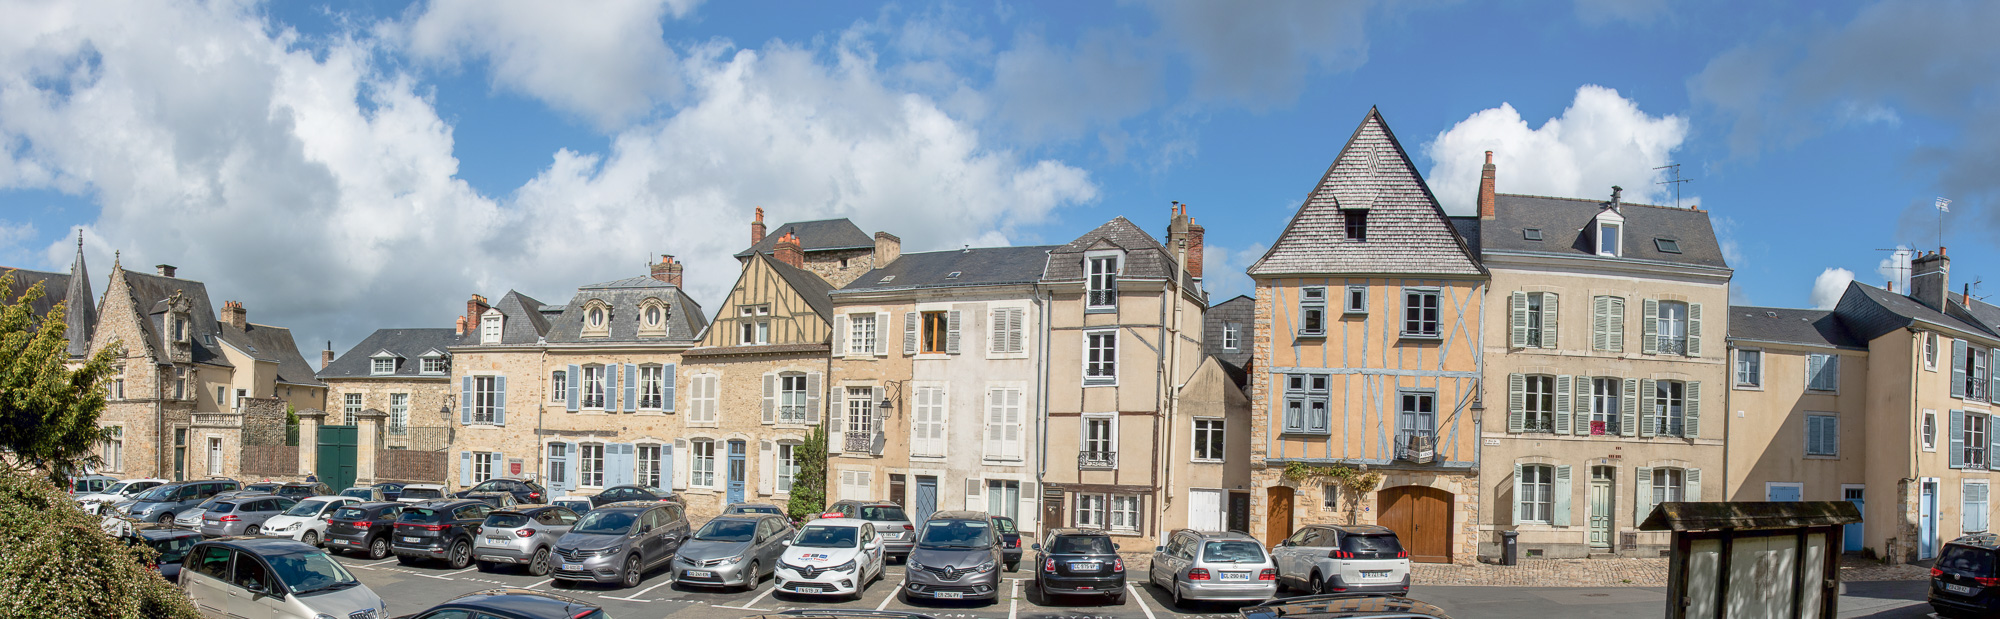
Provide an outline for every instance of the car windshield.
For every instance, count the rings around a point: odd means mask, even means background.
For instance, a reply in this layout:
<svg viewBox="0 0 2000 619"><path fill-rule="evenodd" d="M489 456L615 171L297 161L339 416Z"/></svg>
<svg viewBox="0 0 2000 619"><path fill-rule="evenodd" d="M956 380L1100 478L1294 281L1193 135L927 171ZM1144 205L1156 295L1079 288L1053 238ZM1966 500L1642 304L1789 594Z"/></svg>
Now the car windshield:
<svg viewBox="0 0 2000 619"><path fill-rule="evenodd" d="M808 526L801 530L793 546L800 547L831 548L852 548L856 546L859 532L858 527L846 526Z"/></svg>
<svg viewBox="0 0 2000 619"><path fill-rule="evenodd" d="M344 520L359 520L367 517L367 511L363 509L355 507L342 507L333 514L333 518Z"/></svg>
<svg viewBox="0 0 2000 619"><path fill-rule="evenodd" d="M252 490L262 492L271 492L281 487L281 484L263 483L258 484L253 484L245 488L248 490Z"/></svg>
<svg viewBox="0 0 2000 619"><path fill-rule="evenodd" d="M1212 541L1204 544L1202 561L1214 563L1258 563L1264 560L1263 550L1257 542L1247 541Z"/></svg>
<svg viewBox="0 0 2000 619"><path fill-rule="evenodd" d="M427 488L405 488L400 495L400 499L429 499L442 498L443 494L440 490Z"/></svg>
<svg viewBox="0 0 2000 619"><path fill-rule="evenodd" d="M695 534L694 538L698 540L729 542L742 542L749 541L754 537L757 526L757 522L753 520L731 519L715 519L710 521Z"/></svg>
<svg viewBox="0 0 2000 619"><path fill-rule="evenodd" d="M591 512L582 517L572 529L573 533L600 534L623 534L630 530L639 517L639 512L633 511L600 511Z"/></svg>
<svg viewBox="0 0 2000 619"><path fill-rule="evenodd" d="M235 502L219 502L206 508L206 513L220 514L229 513L235 510L237 506Z"/></svg>
<svg viewBox="0 0 2000 619"><path fill-rule="evenodd" d="M325 504L325 501L317 500L308 500L300 502L287 511L283 512L283 515L292 516L309 516L316 515Z"/></svg>
<svg viewBox="0 0 2000 619"><path fill-rule="evenodd" d="M149 539L146 543L161 554L156 562L162 564L179 563L199 538L198 536L179 536L162 539Z"/></svg>
<svg viewBox="0 0 2000 619"><path fill-rule="evenodd" d="M157 501L164 500L173 493L176 488L167 486L160 486L145 491L135 497L137 500L146 501Z"/></svg>
<svg viewBox="0 0 2000 619"><path fill-rule="evenodd" d="M470 489L470 492L502 492L509 491L508 482L500 480L490 480L481 483Z"/></svg>
<svg viewBox="0 0 2000 619"><path fill-rule="evenodd" d="M425 508L408 508L403 511L399 517L399 522L422 523L437 522L441 516L440 510Z"/></svg>
<svg viewBox="0 0 2000 619"><path fill-rule="evenodd" d="M134 482L118 482L102 490L104 494L117 494L122 492Z"/></svg>
<svg viewBox="0 0 2000 619"><path fill-rule="evenodd" d="M278 577L296 594L304 595L316 592L347 588L359 584L358 580L323 551L312 551L274 555L265 557Z"/></svg>
<svg viewBox="0 0 2000 619"><path fill-rule="evenodd" d="M1109 539L1105 537L1093 536L1060 536L1050 543L1050 554L1110 554L1115 552Z"/></svg>
<svg viewBox="0 0 2000 619"><path fill-rule="evenodd" d="M373 490L370 488L351 488L341 492L341 496L345 496L366 499L373 497Z"/></svg>
<svg viewBox="0 0 2000 619"><path fill-rule="evenodd" d="M1001 533L1008 534L1018 533L1015 523L1009 518L994 518L993 520Z"/></svg>
<svg viewBox="0 0 2000 619"><path fill-rule="evenodd" d="M918 542L919 547L932 548L983 548L993 545L992 527L988 522L963 520L940 520L927 523Z"/></svg>
<svg viewBox="0 0 2000 619"><path fill-rule="evenodd" d="M1994 551L1956 545L1947 545L1934 565L1937 569L1949 570L1955 573L1977 577L1989 577L1994 575L1995 561Z"/></svg>
<svg viewBox="0 0 2000 619"><path fill-rule="evenodd" d="M483 525L483 527L509 529L523 526L529 523L529 519L525 514L506 512L497 512L488 515Z"/></svg>
<svg viewBox="0 0 2000 619"><path fill-rule="evenodd" d="M865 520L876 521L909 521L902 507L892 506L861 506L857 517Z"/></svg>
<svg viewBox="0 0 2000 619"><path fill-rule="evenodd" d="M307 486L298 486L288 485L279 489L277 493L282 496L308 496L314 493L314 488Z"/></svg>

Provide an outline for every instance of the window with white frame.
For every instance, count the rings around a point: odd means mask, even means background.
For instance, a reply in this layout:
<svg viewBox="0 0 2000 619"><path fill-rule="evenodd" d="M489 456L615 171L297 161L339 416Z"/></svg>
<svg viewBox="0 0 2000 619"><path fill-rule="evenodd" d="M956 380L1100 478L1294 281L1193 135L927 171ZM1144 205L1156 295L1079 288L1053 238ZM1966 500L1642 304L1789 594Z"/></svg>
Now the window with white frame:
<svg viewBox="0 0 2000 619"><path fill-rule="evenodd" d="M1559 309L1558 294L1547 292L1516 292L1513 296L1513 346L1524 348L1557 348L1555 333Z"/></svg>
<svg viewBox="0 0 2000 619"><path fill-rule="evenodd" d="M1555 400L1555 377L1546 375L1524 375L1523 409L1524 421L1523 430L1527 432L1554 432Z"/></svg>
<svg viewBox="0 0 2000 619"><path fill-rule="evenodd" d="M655 410L662 409L664 401L665 367L661 365L643 365L638 368L639 372L639 398L638 407L642 409Z"/></svg>
<svg viewBox="0 0 2000 619"><path fill-rule="evenodd" d="M472 479L474 483L484 482L494 477L497 455L490 452L473 452L473 464Z"/></svg>
<svg viewBox="0 0 2000 619"><path fill-rule="evenodd" d="M1838 381L1838 357L1830 354L1807 354L1807 389L1814 391L1837 391Z"/></svg>
<svg viewBox="0 0 2000 619"><path fill-rule="evenodd" d="M877 350L878 343L877 332L877 316L872 313L852 313L847 314L849 330L847 345L848 349L847 353L854 355L873 355Z"/></svg>
<svg viewBox="0 0 2000 619"><path fill-rule="evenodd" d="M873 387L848 387L846 399L848 405L847 418L844 431L851 435L858 434L871 437L874 432L874 410Z"/></svg>
<svg viewBox="0 0 2000 619"><path fill-rule="evenodd" d="M106 437L102 445L101 456L106 471L123 471L123 426L106 426Z"/></svg>
<svg viewBox="0 0 2000 619"><path fill-rule="evenodd" d="M1657 326L1657 345L1659 354L1685 355L1687 350L1688 334L1688 304L1676 301L1662 301L1658 303Z"/></svg>
<svg viewBox="0 0 2000 619"><path fill-rule="evenodd" d="M1736 353L1735 382L1736 386L1742 388L1761 388L1761 374L1763 355L1763 351L1751 349L1738 349Z"/></svg>
<svg viewBox="0 0 2000 619"><path fill-rule="evenodd" d="M357 393L348 393L343 395L343 415L341 420L341 424L345 425L354 423L363 409L363 394Z"/></svg>
<svg viewBox="0 0 2000 619"><path fill-rule="evenodd" d="M1521 496L1517 497L1518 505L1519 522L1547 524L1552 521L1554 468L1546 465L1524 465L1519 468L1522 477L1519 481Z"/></svg>
<svg viewBox="0 0 2000 619"><path fill-rule="evenodd" d="M497 344L501 342L503 317L497 312L491 312L481 318L481 345L488 345Z"/></svg>
<svg viewBox="0 0 2000 619"><path fill-rule="evenodd" d="M408 429L409 393L392 393L390 397L389 423L388 432L393 435L407 435Z"/></svg>
<svg viewBox="0 0 2000 619"><path fill-rule="evenodd" d="M701 487L714 487L716 478L715 472L716 462L715 457L716 445L715 441L708 439L692 439L690 443L690 486Z"/></svg>
<svg viewBox="0 0 2000 619"><path fill-rule="evenodd" d="M777 446L776 463L777 493L784 494L789 493L796 479L799 469L799 463L797 455L799 445L791 443L779 442Z"/></svg>
<svg viewBox="0 0 2000 619"><path fill-rule="evenodd" d="M604 487L605 475L605 446L601 444L586 443L579 445L579 482L581 486L590 487Z"/></svg>
<svg viewBox="0 0 2000 619"><path fill-rule="evenodd" d="M1653 504L1657 505L1661 503L1683 501L1686 473L1684 469L1674 468L1653 468L1652 473L1651 487Z"/></svg>
<svg viewBox="0 0 2000 619"><path fill-rule="evenodd" d="M1117 349L1118 334L1115 330L1085 332L1086 350L1084 379L1085 385L1107 385L1116 383Z"/></svg>
<svg viewBox="0 0 2000 619"><path fill-rule="evenodd" d="M1921 447L1925 452L1935 452L1938 432L1937 419L1937 412L1933 409L1922 409L1922 424L1920 429Z"/></svg>
<svg viewBox="0 0 2000 619"><path fill-rule="evenodd" d="M498 400L499 396L498 387L498 378L493 376L478 376L473 378L474 389L473 393L474 399L472 410L473 415L472 422L476 424L492 424L497 423Z"/></svg>
<svg viewBox="0 0 2000 619"><path fill-rule="evenodd" d="M1970 413L1963 411L1954 411L1962 420L1962 455L1964 468L1987 468L1988 460L1988 435L1991 430L1989 426L1989 416L1982 413Z"/></svg>
<svg viewBox="0 0 2000 619"><path fill-rule="evenodd" d="M1962 533L1966 534L1987 532L1990 523L1989 502L1989 485L1987 480L1965 480L1963 486L1962 517Z"/></svg>
<svg viewBox="0 0 2000 619"><path fill-rule="evenodd" d="M547 448L548 456L547 461L548 465L547 480L549 487L559 489L565 486L568 480L567 461L569 449L567 443L548 443Z"/></svg>
<svg viewBox="0 0 2000 619"><path fill-rule="evenodd" d="M1344 314L1367 314L1367 303L1368 287L1356 285L1346 287L1344 306Z"/></svg>
<svg viewBox="0 0 2000 619"><path fill-rule="evenodd" d="M1592 387L1590 404L1591 412L1589 434L1598 436L1617 435L1621 432L1621 411L1620 406L1621 380L1614 377L1590 378Z"/></svg>
<svg viewBox="0 0 2000 619"><path fill-rule="evenodd" d="M1441 335L1440 294L1439 289L1406 289L1404 293L1405 301L1402 332L1403 336L1424 337L1437 337Z"/></svg>
<svg viewBox="0 0 2000 619"><path fill-rule="evenodd" d="M1310 286L1301 288L1299 301L1300 323L1297 333L1301 336L1324 336L1326 328L1325 322L1327 299L1325 286Z"/></svg>
<svg viewBox="0 0 2000 619"><path fill-rule="evenodd" d="M1020 509L1020 482L1013 480L995 480L986 481L987 500L986 505L986 510L990 515L1006 517L1019 521Z"/></svg>
<svg viewBox="0 0 2000 619"><path fill-rule="evenodd" d="M1119 257L1115 255L1090 256L1086 261L1088 272L1088 296L1087 307L1093 309L1116 308L1117 295L1117 280L1119 272Z"/></svg>
<svg viewBox="0 0 2000 619"><path fill-rule="evenodd" d="M1600 217L1597 224L1596 238L1598 247L1597 253L1604 256L1615 257L1620 256L1621 240L1622 218L1614 219Z"/></svg>
<svg viewBox="0 0 2000 619"><path fill-rule="evenodd" d="M1112 466L1116 466L1117 441L1116 434L1116 416L1111 414L1085 415L1082 419L1083 428L1082 458L1092 464Z"/></svg>
<svg viewBox="0 0 2000 619"><path fill-rule="evenodd" d="M804 424L807 419L807 374L795 372L788 372L779 374L779 395L777 422L789 424Z"/></svg>
<svg viewBox="0 0 2000 619"><path fill-rule="evenodd" d="M1322 374L1293 373L1283 375L1285 387L1284 433L1328 433L1330 426L1330 375Z"/></svg>
<svg viewBox="0 0 2000 619"><path fill-rule="evenodd" d="M1225 420L1213 418L1197 418L1193 420L1194 432L1193 459L1199 461L1221 462L1224 458Z"/></svg>
<svg viewBox="0 0 2000 619"><path fill-rule="evenodd" d="M395 359L391 357L376 357L371 359L371 374L376 375L384 375L395 373L396 364Z"/></svg>
<svg viewBox="0 0 2000 619"><path fill-rule="evenodd" d="M1024 417L1023 408L1023 389L1004 386L988 389L986 420L986 441L985 458L999 460L1019 460L1022 456L1021 448Z"/></svg>
<svg viewBox="0 0 2000 619"><path fill-rule="evenodd" d="M424 374L443 374L449 372L449 367L446 358L439 356L429 356L421 358L420 363L420 371Z"/></svg>
<svg viewBox="0 0 2000 619"><path fill-rule="evenodd" d="M178 400L187 398L187 380L185 368L176 368L176 379L174 393L174 398Z"/></svg>
<svg viewBox="0 0 2000 619"><path fill-rule="evenodd" d="M1965 399L1984 401L1988 399L1987 365L1988 357L1986 349L1975 346L1969 346L1963 364L1965 371L1965 384L1964 389Z"/></svg>
<svg viewBox="0 0 2000 619"><path fill-rule="evenodd" d="M607 367L600 365L585 365L581 367L582 376L581 389L581 407L587 409L603 409L606 405L606 375Z"/></svg>
<svg viewBox="0 0 2000 619"><path fill-rule="evenodd" d="M226 400L226 387L219 385L216 387L215 402L218 409L226 410L228 407Z"/></svg>
<svg viewBox="0 0 2000 619"><path fill-rule="evenodd" d="M208 437L208 467L210 476L218 476L222 475L223 460L222 438L218 437Z"/></svg>
<svg viewBox="0 0 2000 619"><path fill-rule="evenodd" d="M1115 531L1136 531L1140 529L1140 497L1136 495L1110 495L1109 500L1110 505L1109 528Z"/></svg>
<svg viewBox="0 0 2000 619"><path fill-rule="evenodd" d="M1226 323L1223 325L1222 340L1221 346L1225 350L1235 350L1239 349L1240 343L1240 326L1235 323Z"/></svg>
<svg viewBox="0 0 2000 619"><path fill-rule="evenodd" d="M551 379L550 402L562 402L566 400L567 395L568 375L566 371L562 370L556 370L551 373Z"/></svg>
<svg viewBox="0 0 2000 619"><path fill-rule="evenodd" d="M756 305L739 307L738 325L739 329L739 345L761 345L769 343L770 325L770 305Z"/></svg>
<svg viewBox="0 0 2000 619"><path fill-rule="evenodd" d="M1021 308L999 308L992 311L991 320L991 334L989 338L989 352L995 354L1016 354L1025 352L1025 310Z"/></svg>
<svg viewBox="0 0 2000 619"><path fill-rule="evenodd" d="M1076 494L1075 499L1075 526L1079 528L1106 528L1106 495L1100 494Z"/></svg>
<svg viewBox="0 0 2000 619"><path fill-rule="evenodd" d="M662 483L662 447L658 445L647 445L643 444L637 446L637 483L647 487L662 488L666 486Z"/></svg>
<svg viewBox="0 0 2000 619"><path fill-rule="evenodd" d="M693 423L716 423L719 409L719 376L712 374L700 374L690 377L690 402L688 422Z"/></svg>
<svg viewBox="0 0 2000 619"><path fill-rule="evenodd" d="M1658 423L1656 433L1661 436L1683 437L1685 425L1685 383L1678 381L1656 381L1655 406L1654 413Z"/></svg>
<svg viewBox="0 0 2000 619"><path fill-rule="evenodd" d="M1939 346L1938 335L1934 332L1926 332L1924 339L1924 362L1926 370L1934 371L1938 369Z"/></svg>
<svg viewBox="0 0 2000 619"><path fill-rule="evenodd" d="M1806 455L1831 457L1838 456L1838 417L1830 414L1807 414L1806 419Z"/></svg>

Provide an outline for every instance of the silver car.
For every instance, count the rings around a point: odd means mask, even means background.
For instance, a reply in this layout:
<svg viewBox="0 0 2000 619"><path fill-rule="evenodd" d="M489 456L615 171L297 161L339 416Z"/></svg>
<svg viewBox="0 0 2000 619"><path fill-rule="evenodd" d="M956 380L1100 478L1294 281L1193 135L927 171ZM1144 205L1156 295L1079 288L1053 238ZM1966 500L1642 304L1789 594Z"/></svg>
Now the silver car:
<svg viewBox="0 0 2000 619"><path fill-rule="evenodd" d="M709 521L680 547L673 565L674 581L688 585L754 588L767 575L775 573L780 558L794 530L784 516L765 514L722 515Z"/></svg>
<svg viewBox="0 0 2000 619"><path fill-rule="evenodd" d="M238 490L219 493L192 507L186 508L181 512L173 516L172 522L177 526L195 528L201 525L202 516L210 506L221 501L244 496L261 495L265 492L249 490Z"/></svg>
<svg viewBox="0 0 2000 619"><path fill-rule="evenodd" d="M914 546L915 527L901 506L891 502L850 501L839 501L826 510L830 513L837 512L849 517L870 521L884 544L888 558L901 561L906 559Z"/></svg>
<svg viewBox="0 0 2000 619"><path fill-rule="evenodd" d="M1271 599L1277 593L1278 571L1260 542L1246 534L1236 532L1220 533L1182 529L1172 533L1166 545L1156 547L1149 565L1148 575L1152 583L1168 590L1175 606L1182 606L1189 601L1259 601Z"/></svg>
<svg viewBox="0 0 2000 619"><path fill-rule="evenodd" d="M210 538L243 535L260 535L265 522L272 517L279 515L296 504L296 500L274 495L258 495L219 501L207 509L203 515L200 530L203 535Z"/></svg>
<svg viewBox="0 0 2000 619"><path fill-rule="evenodd" d="M541 576L548 574L551 568L551 558L556 542L569 532L579 517L563 506L530 504L511 507L490 512L480 527L481 532L475 539L473 554L481 571L493 571L501 565L523 565L530 575Z"/></svg>
<svg viewBox="0 0 2000 619"><path fill-rule="evenodd" d="M615 583L627 588L637 586L650 568L668 564L689 533L689 526L681 505L659 501L632 501L600 506L582 517L557 543L553 586L566 587L573 581Z"/></svg>
<svg viewBox="0 0 2000 619"><path fill-rule="evenodd" d="M231 479L213 479L170 483L147 490L138 495L128 504L121 503L121 512L136 520L152 522L171 522L176 514L220 493L242 489L242 485Z"/></svg>

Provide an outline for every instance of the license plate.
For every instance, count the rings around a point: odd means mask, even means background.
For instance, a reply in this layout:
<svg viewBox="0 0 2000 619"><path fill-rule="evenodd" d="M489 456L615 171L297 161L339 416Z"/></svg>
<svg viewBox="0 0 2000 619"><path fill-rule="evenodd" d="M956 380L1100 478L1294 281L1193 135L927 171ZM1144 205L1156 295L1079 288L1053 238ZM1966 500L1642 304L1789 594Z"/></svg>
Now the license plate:
<svg viewBox="0 0 2000 619"><path fill-rule="evenodd" d="M358 543L351 540L341 539L333 539L335 540L330 540L332 543L344 545L358 545Z"/></svg>
<svg viewBox="0 0 2000 619"><path fill-rule="evenodd" d="M1249 572L1221 572L1221 580L1249 580Z"/></svg>
<svg viewBox="0 0 2000 619"><path fill-rule="evenodd" d="M689 570L685 573L691 577L697 577L704 578L713 577L713 572L700 570Z"/></svg>
<svg viewBox="0 0 2000 619"><path fill-rule="evenodd" d="M563 563L561 569L568 571L581 571L583 568L581 564L573 563Z"/></svg>
<svg viewBox="0 0 2000 619"><path fill-rule="evenodd" d="M1379 578L1387 578L1391 575L1389 570L1383 570L1373 571L1365 570L1361 572L1362 578L1366 579Z"/></svg>
<svg viewBox="0 0 2000 619"><path fill-rule="evenodd" d="M940 591L942 592L937 592L936 597L940 599L961 599L963 594L961 592L949 591Z"/></svg>
<svg viewBox="0 0 2000 619"><path fill-rule="evenodd" d="M1944 587L1947 591L1955 593L1970 595L1974 592L1973 588L1969 586L1950 584L1945 584Z"/></svg>
<svg viewBox="0 0 2000 619"><path fill-rule="evenodd" d="M1101 563L1092 561L1090 562L1070 562L1069 566L1071 570L1080 571L1098 571L1101 567Z"/></svg>
<svg viewBox="0 0 2000 619"><path fill-rule="evenodd" d="M408 543L421 543L421 538L415 537L406 536L401 538L403 542Z"/></svg>
<svg viewBox="0 0 2000 619"><path fill-rule="evenodd" d="M495 538L487 537L485 538L480 538L484 544L494 546L506 546L510 540L506 538Z"/></svg>
<svg viewBox="0 0 2000 619"><path fill-rule="evenodd" d="M818 594L823 592L823 589L819 587L797 587L796 590L798 593L811 594Z"/></svg>

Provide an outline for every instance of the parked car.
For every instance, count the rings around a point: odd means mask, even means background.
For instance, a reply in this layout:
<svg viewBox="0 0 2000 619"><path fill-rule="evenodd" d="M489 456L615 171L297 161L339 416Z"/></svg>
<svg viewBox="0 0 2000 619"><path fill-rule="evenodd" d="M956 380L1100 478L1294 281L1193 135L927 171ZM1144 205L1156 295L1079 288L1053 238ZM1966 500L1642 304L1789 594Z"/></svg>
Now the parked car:
<svg viewBox="0 0 2000 619"><path fill-rule="evenodd" d="M1035 585L1045 596L1062 595L1098 595L1112 605L1122 604L1126 596L1126 572L1117 546L1103 530L1056 529L1047 532L1044 543L1035 544Z"/></svg>
<svg viewBox="0 0 2000 619"><path fill-rule="evenodd" d="M340 491L339 495L358 499L367 502L377 502L393 500L380 488L373 486L355 486Z"/></svg>
<svg viewBox="0 0 2000 619"><path fill-rule="evenodd" d="M1188 601L1258 601L1271 599L1276 593L1278 572L1260 542L1246 534L1238 532L1202 532L1182 528L1172 533L1166 545L1156 546L1149 564L1149 578L1152 583L1168 590L1176 607L1184 607Z"/></svg>
<svg viewBox="0 0 2000 619"><path fill-rule="evenodd" d="M2000 614L2000 535L1983 533L1960 537L1944 544L1932 566L1928 600L1939 617L1990 617Z"/></svg>
<svg viewBox="0 0 2000 619"><path fill-rule="evenodd" d="M551 501L550 504L557 505L565 507L580 516L589 512L593 507L592 503L586 498L566 498Z"/></svg>
<svg viewBox="0 0 2000 619"><path fill-rule="evenodd" d="M315 496L335 495L333 489L323 482L291 482L282 485L272 493L298 500Z"/></svg>
<svg viewBox="0 0 2000 619"><path fill-rule="evenodd" d="M754 588L766 575L775 573L778 561L794 531L787 518L781 515L740 513L722 515L710 520L680 547L673 567L674 581L688 585Z"/></svg>
<svg viewBox="0 0 2000 619"><path fill-rule="evenodd" d="M380 482L372 485L373 488L381 491L384 495L386 501L396 501L400 497L401 491L405 484L392 482Z"/></svg>
<svg viewBox="0 0 2000 619"><path fill-rule="evenodd" d="M492 510L491 506L481 501L462 499L442 499L408 505L400 513L394 528L391 549L401 564L410 565L422 560L444 560L453 569L462 569L471 563L473 542L485 518Z"/></svg>
<svg viewBox="0 0 2000 619"><path fill-rule="evenodd" d="M884 545L871 522L855 518L830 517L809 521L788 541L777 565L775 590L794 594L843 596L858 600L869 584L881 579L886 570Z"/></svg>
<svg viewBox="0 0 2000 619"><path fill-rule="evenodd" d="M467 619L473 617L496 619L607 619L608 615L599 608L588 603L551 593L517 588L504 588L474 592L460 596L411 616L411 619Z"/></svg>
<svg viewBox="0 0 2000 619"><path fill-rule="evenodd" d="M918 531L915 545L907 559L903 591L906 596L939 599L964 599L997 600L1001 583L1000 568L1005 559L989 514L970 511L945 511L932 514Z"/></svg>
<svg viewBox="0 0 2000 619"><path fill-rule="evenodd" d="M1270 554L1278 570L1278 586L1308 591L1316 594L1349 592L1407 594L1411 583L1409 557L1392 530L1385 527L1369 525L1310 525L1300 529L1273 549Z"/></svg>
<svg viewBox="0 0 2000 619"><path fill-rule="evenodd" d="M203 514L200 532L208 538L243 535L255 536L263 534L263 526L269 519L282 513L295 505L296 501L290 498L272 495L252 495L220 501L209 507Z"/></svg>
<svg viewBox="0 0 2000 619"><path fill-rule="evenodd" d="M462 498L481 501L496 509L512 507L521 504L516 501L513 494L505 492L476 492L464 494Z"/></svg>
<svg viewBox="0 0 2000 619"><path fill-rule="evenodd" d="M300 501L282 514L270 518L262 527L267 534L285 536L313 546L319 546L327 530L329 518L339 507L362 501L353 497L335 495L310 497Z"/></svg>
<svg viewBox="0 0 2000 619"><path fill-rule="evenodd" d="M603 506L611 503L631 501L662 501L685 505L684 500L670 490L653 487L634 485L621 485L608 488L589 499L594 506Z"/></svg>
<svg viewBox="0 0 2000 619"><path fill-rule="evenodd" d="M447 498L444 485L435 484L408 484L403 487L399 497L395 500L406 503L416 503Z"/></svg>
<svg viewBox="0 0 2000 619"><path fill-rule="evenodd" d="M131 526L121 537L130 544L147 546L159 553L150 565L170 583L178 582L183 560L189 550L204 538L197 532L154 523L138 523Z"/></svg>
<svg viewBox="0 0 2000 619"><path fill-rule="evenodd" d="M106 505L129 500L146 490L165 484L168 480L153 478L120 480L99 492L77 495L76 500L85 512L91 514L100 514Z"/></svg>
<svg viewBox="0 0 2000 619"><path fill-rule="evenodd" d="M116 478L103 475L86 475L77 477L71 479L67 491L73 498L85 495L100 493L117 482Z"/></svg>
<svg viewBox="0 0 2000 619"><path fill-rule="evenodd" d="M780 515L785 515L786 511L779 506L768 504L734 503L725 507L721 515L765 514Z"/></svg>
<svg viewBox="0 0 2000 619"><path fill-rule="evenodd" d="M1015 522L1012 518L1003 516L992 516L992 520L999 539L1005 561L1005 567L1008 572L1016 572L1024 554L1021 537Z"/></svg>
<svg viewBox="0 0 2000 619"><path fill-rule="evenodd" d="M193 546L184 563L180 585L203 616L251 619L323 617L388 617L386 603L324 551L293 540L278 538L234 538L203 541Z"/></svg>
<svg viewBox="0 0 2000 619"><path fill-rule="evenodd" d="M639 584L647 570L669 562L689 534L689 525L681 505L656 501L647 502L635 501L600 505L582 517L558 542L555 553L558 563L552 573L556 586L567 586L572 581L616 583L629 588Z"/></svg>
<svg viewBox="0 0 2000 619"><path fill-rule="evenodd" d="M276 494L278 490L286 484L279 482L272 482L266 481L252 483L245 485L243 489L250 490L254 490L263 493L272 494Z"/></svg>
<svg viewBox="0 0 2000 619"><path fill-rule="evenodd" d="M544 576L550 571L552 553L557 541L575 525L579 517L564 506L531 504L508 507L490 512L481 526L481 535L475 539L474 558L482 571L490 571L502 564L523 565L531 576Z"/></svg>
<svg viewBox="0 0 2000 619"><path fill-rule="evenodd" d="M242 489L242 485L234 480L219 479L168 483L148 490L136 496L130 504L119 508L121 512L137 520L153 522L172 522L177 513L199 504L220 493Z"/></svg>
<svg viewBox="0 0 2000 619"><path fill-rule="evenodd" d="M515 504L539 504L549 497L546 489L534 481L519 478L503 477L486 480L466 490L457 493L453 496L460 498L470 498L471 494L490 492L503 492L513 495Z"/></svg>
<svg viewBox="0 0 2000 619"><path fill-rule="evenodd" d="M379 560L391 555L391 539L396 522L405 504L398 502L367 502L346 504L334 511L327 523L324 545L330 549L363 552L366 557L372 560Z"/></svg>
<svg viewBox="0 0 2000 619"><path fill-rule="evenodd" d="M1327 594L1279 599L1240 609L1239 614L1245 619L1450 619L1440 607L1401 596L1352 594Z"/></svg>
<svg viewBox="0 0 2000 619"><path fill-rule="evenodd" d="M202 517L206 510L216 502L242 496L262 495L269 493L252 490L235 490L216 494L191 507L184 509L173 517L172 524L183 527L198 528Z"/></svg>
<svg viewBox="0 0 2000 619"><path fill-rule="evenodd" d="M827 511L872 522L885 547L885 552L890 560L905 561L914 545L915 528L902 507L894 503L886 502L839 501L830 506Z"/></svg>

